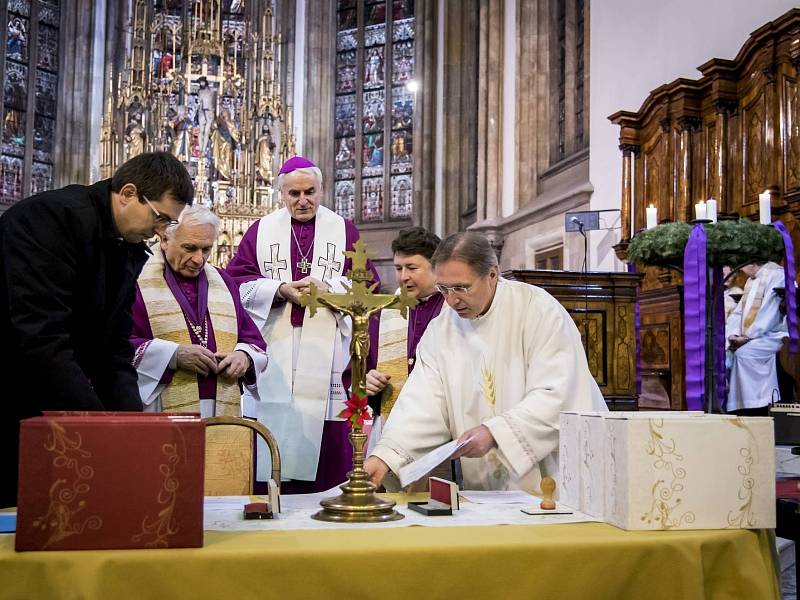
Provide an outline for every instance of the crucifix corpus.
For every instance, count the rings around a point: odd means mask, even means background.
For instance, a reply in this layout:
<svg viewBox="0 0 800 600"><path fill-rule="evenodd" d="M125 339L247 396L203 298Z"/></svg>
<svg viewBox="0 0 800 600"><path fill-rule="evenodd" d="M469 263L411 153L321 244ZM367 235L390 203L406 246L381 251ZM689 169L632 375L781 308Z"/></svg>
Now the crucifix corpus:
<svg viewBox="0 0 800 600"><path fill-rule="evenodd" d="M362 399L366 398L366 364L370 343L368 331L369 320L372 315L385 308L399 309L403 317L407 317L408 309L416 306L417 300L409 296L404 285L399 295L374 293L377 283L367 286L373 277L366 264L368 257L365 244L360 240L353 245L354 250L343 253L352 260L352 269L347 275L351 281L345 293L320 293L318 288L312 283L300 301L302 306L309 308L309 316L313 318L319 306L324 306L351 317L353 331L350 346L353 396ZM317 520L343 522L380 522L400 519L404 516L394 510L395 502L375 495L376 487L369 480L368 474L363 467L365 446L367 437L358 424L352 426L349 436L354 451L353 470L348 473L349 480L339 488L344 492L336 497L321 501L322 509L311 517Z"/></svg>

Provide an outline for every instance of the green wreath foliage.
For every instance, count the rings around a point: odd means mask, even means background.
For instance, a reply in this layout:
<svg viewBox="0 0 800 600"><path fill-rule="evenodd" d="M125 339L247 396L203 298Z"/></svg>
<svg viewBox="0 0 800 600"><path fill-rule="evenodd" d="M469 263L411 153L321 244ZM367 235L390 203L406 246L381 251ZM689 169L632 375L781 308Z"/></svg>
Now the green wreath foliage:
<svg viewBox="0 0 800 600"><path fill-rule="evenodd" d="M784 255L784 246L782 236L775 228L746 219L706 223L707 245L707 258L710 265L734 267L753 262L780 261ZM628 249L628 262L649 266L682 266L684 250L693 226L683 222L661 224L654 228L640 232L631 240Z"/></svg>

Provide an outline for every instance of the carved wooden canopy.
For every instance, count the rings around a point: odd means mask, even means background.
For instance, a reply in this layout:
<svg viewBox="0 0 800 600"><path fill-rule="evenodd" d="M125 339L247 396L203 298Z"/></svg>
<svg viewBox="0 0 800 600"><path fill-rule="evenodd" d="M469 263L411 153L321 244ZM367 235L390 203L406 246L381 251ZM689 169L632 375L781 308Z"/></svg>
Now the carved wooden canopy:
<svg viewBox="0 0 800 600"><path fill-rule="evenodd" d="M773 215L800 216L800 89L797 82L800 65L800 9L794 9L754 31L734 59L712 59L699 67L702 77L696 80L679 79L654 89L637 112L619 111L608 118L620 127L620 148L623 154L622 239L618 251L623 257L631 232L645 227L645 206L657 205L659 220L690 221L694 203L715 197L719 211L758 219L758 194L768 189L772 194Z"/></svg>

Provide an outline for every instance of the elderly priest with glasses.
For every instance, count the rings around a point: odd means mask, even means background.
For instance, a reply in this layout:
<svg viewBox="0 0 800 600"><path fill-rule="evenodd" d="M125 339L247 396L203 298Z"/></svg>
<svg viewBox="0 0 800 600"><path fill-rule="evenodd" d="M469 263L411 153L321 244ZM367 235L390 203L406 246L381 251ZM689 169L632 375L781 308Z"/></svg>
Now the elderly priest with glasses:
<svg viewBox="0 0 800 600"><path fill-rule="evenodd" d="M131 342L135 349L134 364L137 370L139 391L145 411L184 412L200 412L202 416L255 416L255 406L242 406L240 380L254 392L248 397L257 399L256 379L267 367L264 339L241 304L237 285L228 274L206 263L221 226L219 218L205 206L194 206L183 211L179 220L171 223L162 234L161 244L145 265L139 278L133 311L134 325Z"/></svg>
<svg viewBox="0 0 800 600"><path fill-rule="evenodd" d="M537 492L542 476L556 476L560 411L569 410L607 410L602 394L590 373L578 329L565 309L544 290L521 282L509 281L499 277L497 258L487 239L474 231L452 235L441 244L432 257L438 289L452 310L444 310L428 327L418 347L416 365L404 387L365 466L375 484L380 484L389 470L397 474L400 468L452 439L467 442L454 457L461 457L464 485L470 489L521 489Z"/></svg>
<svg viewBox="0 0 800 600"><path fill-rule="evenodd" d="M308 159L296 156L285 161L275 184L285 207L260 219L247 231L227 270L239 283L243 303L270 346L270 365L258 384L265 401L258 403L258 417L276 436L281 450L282 474L287 480L281 486L282 493L301 493L325 490L345 480L347 471L353 466L346 422L336 418L344 407L350 383L348 350L351 332L350 319L328 309L320 309L312 319L300 303L300 297L313 282L321 291L345 292L342 286L352 262L343 252L352 250L360 235L354 224L321 205L323 186L321 171ZM378 321L374 319L370 326L371 348L367 369L376 366ZM381 285L376 270L368 262L375 284ZM260 466L259 482L267 478Z"/></svg>

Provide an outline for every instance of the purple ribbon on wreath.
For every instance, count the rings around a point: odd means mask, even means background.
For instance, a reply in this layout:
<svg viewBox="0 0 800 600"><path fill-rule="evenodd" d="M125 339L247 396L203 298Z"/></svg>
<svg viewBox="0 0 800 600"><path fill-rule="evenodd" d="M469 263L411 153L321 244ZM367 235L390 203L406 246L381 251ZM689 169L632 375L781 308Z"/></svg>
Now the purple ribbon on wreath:
<svg viewBox="0 0 800 600"><path fill-rule="evenodd" d="M714 328L713 335L714 363L717 397L717 408L721 410L727 397L727 386L725 368L725 350L726 342L724 296L724 280L721 267L715 267L713 273L713 283L712 288L714 295Z"/></svg>
<svg viewBox="0 0 800 600"><path fill-rule="evenodd" d="M790 353L795 354L798 350L798 327L797 304L797 294L795 286L796 274L793 245L790 235L781 221L777 220L771 224L782 236L785 249L784 271L785 285L785 294L790 345Z"/></svg>
<svg viewBox="0 0 800 600"><path fill-rule="evenodd" d="M706 233L702 224L696 224L692 230L684 252L684 334L686 369L686 402L688 410L703 410L703 404L705 381L705 338L706 314L707 244Z"/></svg>

